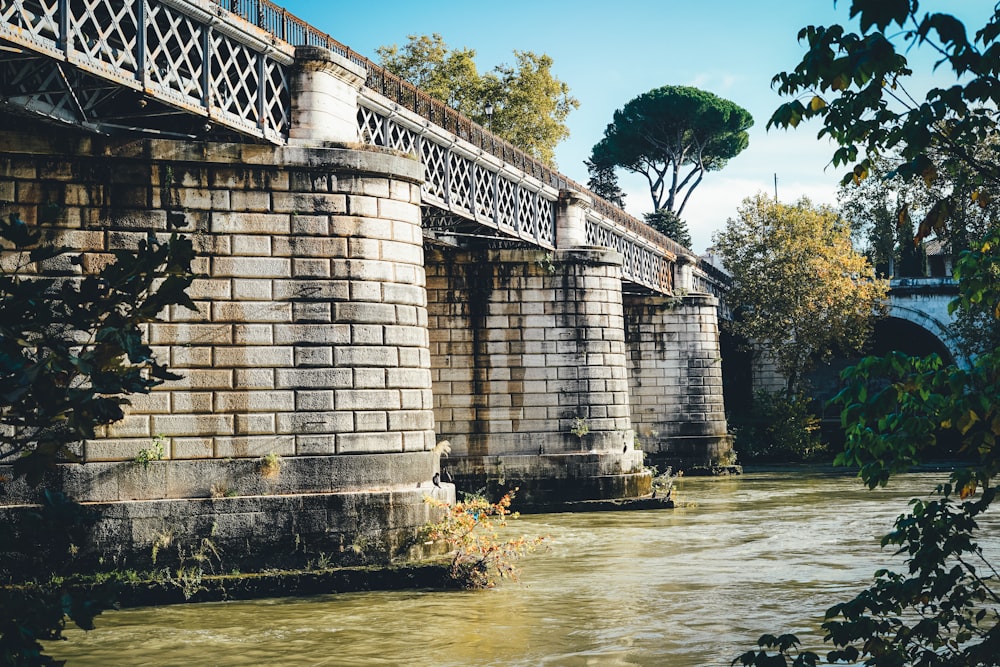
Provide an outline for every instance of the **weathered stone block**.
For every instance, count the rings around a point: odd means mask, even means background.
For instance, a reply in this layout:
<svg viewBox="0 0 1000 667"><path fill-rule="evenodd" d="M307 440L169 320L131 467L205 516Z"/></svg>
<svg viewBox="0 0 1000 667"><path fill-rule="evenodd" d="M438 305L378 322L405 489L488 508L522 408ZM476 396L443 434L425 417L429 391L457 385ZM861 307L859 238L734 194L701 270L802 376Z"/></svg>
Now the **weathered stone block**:
<svg viewBox="0 0 1000 667"><path fill-rule="evenodd" d="M233 370L233 382L232 387L235 389L270 389L275 388L275 369L267 368L238 368Z"/></svg>
<svg viewBox="0 0 1000 667"><path fill-rule="evenodd" d="M153 432L164 434L171 437L176 436L220 435L233 434L234 422L232 415L220 415L193 414L189 415L155 415L151 416Z"/></svg>

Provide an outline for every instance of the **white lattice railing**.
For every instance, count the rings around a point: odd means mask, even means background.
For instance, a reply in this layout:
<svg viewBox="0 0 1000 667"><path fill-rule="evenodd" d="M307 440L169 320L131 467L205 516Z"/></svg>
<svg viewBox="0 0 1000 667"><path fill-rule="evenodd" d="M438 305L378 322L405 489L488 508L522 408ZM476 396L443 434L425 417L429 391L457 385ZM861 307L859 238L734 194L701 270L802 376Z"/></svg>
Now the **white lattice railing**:
<svg viewBox="0 0 1000 667"><path fill-rule="evenodd" d="M364 90L358 116L362 142L384 146L420 157L425 168L424 202L503 234L550 249L555 248L555 205L559 192L557 188L518 169L386 99L370 90ZM586 224L587 244L615 249L624 257L623 279L662 293L673 292L673 265L678 247L667 249L642 234L643 229L627 227L604 214L598 206L587 213Z"/></svg>
<svg viewBox="0 0 1000 667"><path fill-rule="evenodd" d="M294 44L322 45L366 68L367 78L358 117L362 140L419 156L425 167L424 202L454 217L469 220L507 237L549 249L555 248L555 204L560 189L585 189L402 81L267 0L0 0L0 92L9 104L31 112L100 131L136 129L186 136L199 136L176 116L190 115L207 130L212 124L280 144L287 140L290 110L288 67L293 63ZM596 199L586 221L587 243L617 249L624 257L623 279L659 292L672 292L673 260L685 249L604 200ZM160 118L176 119L159 126Z"/></svg>
<svg viewBox="0 0 1000 667"><path fill-rule="evenodd" d="M358 116L362 141L374 145L384 146L419 157L424 166L423 203L492 229L504 235L548 249L555 249L555 202L559 196L557 190L503 162L494 156L486 154L407 110L395 108L394 104L369 90L364 90Z"/></svg>
<svg viewBox="0 0 1000 667"><path fill-rule="evenodd" d="M170 115L175 110L226 128L279 143L287 137L290 106L287 73L295 49L207 0L3 0L0 4L0 43L7 43L0 65L0 80L7 103L41 115L103 131ZM143 124L143 129L156 129L156 123ZM178 123L169 126L175 133Z"/></svg>

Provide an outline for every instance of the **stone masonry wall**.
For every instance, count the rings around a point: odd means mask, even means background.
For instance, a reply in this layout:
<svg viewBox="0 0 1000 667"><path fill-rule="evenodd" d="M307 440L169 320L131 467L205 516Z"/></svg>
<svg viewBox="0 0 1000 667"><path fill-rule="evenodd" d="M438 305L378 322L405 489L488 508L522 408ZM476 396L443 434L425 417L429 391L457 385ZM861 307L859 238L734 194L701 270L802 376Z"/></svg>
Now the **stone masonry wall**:
<svg viewBox="0 0 1000 667"><path fill-rule="evenodd" d="M157 501L231 495L242 527L231 527L235 540L258 524L278 531L269 540L315 537L341 549L365 523L385 533L412 530L428 517L418 486L428 484L436 466L433 412L419 204L421 169L416 161L382 152L143 140L119 142L78 135L0 132L0 215L16 211L28 222L51 221L61 229L59 240L83 252L80 270L87 271L106 263L112 250L132 247L149 232L189 234L200 254L194 268L203 275L189 291L199 310L173 308L146 331L158 357L184 377L133 399L127 417L81 447L84 465L65 465L58 482L83 501ZM322 521L265 498L255 506L238 497L278 494L339 494L362 493L374 509L359 519L321 509ZM158 509L146 526L122 517L108 535L141 546L170 518L196 532L198 521L179 507ZM284 458L280 477L262 480L257 459L272 452ZM165 459L140 468L133 461L156 438L162 439ZM227 514L220 498L209 515Z"/></svg>
<svg viewBox="0 0 1000 667"><path fill-rule="evenodd" d="M685 469L716 466L731 463L732 443L727 431L723 392L716 298L705 295L691 295L679 298L633 296L626 300L626 322L633 423L638 439L650 462L657 465Z"/></svg>
<svg viewBox="0 0 1000 667"><path fill-rule="evenodd" d="M548 498L556 500L613 497L609 478L623 481L617 497L639 494L642 481L627 489L629 476L642 480L642 454L633 449L626 372L619 255L607 250L539 251L441 251L428 253L428 295L435 410L439 438L451 441L452 455L441 464L456 474L456 483L473 490L498 479L521 487L524 500Z"/></svg>

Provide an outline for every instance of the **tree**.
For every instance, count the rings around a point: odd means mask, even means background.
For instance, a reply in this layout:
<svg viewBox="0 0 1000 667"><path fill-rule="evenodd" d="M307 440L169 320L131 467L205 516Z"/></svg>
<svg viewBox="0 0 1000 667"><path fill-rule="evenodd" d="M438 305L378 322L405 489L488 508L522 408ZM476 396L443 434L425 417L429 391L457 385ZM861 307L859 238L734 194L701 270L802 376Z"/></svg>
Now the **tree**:
<svg viewBox="0 0 1000 667"><path fill-rule="evenodd" d="M146 393L167 379L179 379L154 359L151 348L143 342L139 325L158 320L159 313L173 303L196 309L185 292L195 276L189 269L193 254L191 240L175 235L163 243L152 235L139 243L137 251L114 250L114 260L94 275L34 275L33 267L51 265L69 254L70 249L43 242L41 230L32 230L14 214L7 223L0 221L0 238L8 242L0 252L0 392L3 401L0 414L0 462L12 462L15 476L26 475L33 484L58 460L76 460L72 445L95 436L95 427L123 419L122 405L128 405L127 393ZM80 263L77 257L68 257L70 262Z"/></svg>
<svg viewBox="0 0 1000 667"><path fill-rule="evenodd" d="M626 195L619 186L618 179L613 167L599 167L589 160L583 161L587 168L589 176L587 187L595 194L612 203L620 208L624 208Z"/></svg>
<svg viewBox="0 0 1000 667"><path fill-rule="evenodd" d="M914 230L911 218L899 215L901 211L921 211L927 209L930 198L926 188L917 186L894 175L888 161L884 157L873 161L871 176L856 183L841 184L838 190L838 200L842 215L849 221L855 241L875 268L877 274L883 277L916 277L925 275L925 257L922 244L913 242Z"/></svg>
<svg viewBox="0 0 1000 667"><path fill-rule="evenodd" d="M916 500L882 542L906 557L905 572L880 569L871 585L852 600L830 607L823 626L834 648L827 658L871 665L993 665L1000 654L1000 593L997 589L997 572L977 543L979 521L995 500L1000 430L1000 347L981 353L970 370L944 364L938 357L912 358L896 353L864 360L844 373L845 387L837 397L847 438L839 463L859 466L861 478L871 487L887 484L891 476L918 462L943 435L957 438L967 459L928 499ZM791 128L807 117L822 120L821 133L839 143L833 158L838 165L855 164L843 181L864 180L874 158L896 151L901 159L894 171L906 180L929 185L944 173L952 187L937 196L917 227L916 238L962 225L961 206L967 202L990 209L1000 178L1000 163L982 156L992 153L997 130L996 106L1000 99L1000 7L995 7L970 39L964 23L946 12L920 12L916 1L853 0L850 17L859 19L859 33L838 26L805 28L799 33L809 49L794 71L779 74L773 80L783 94L805 96L780 106L768 124ZM995 320L1000 314L1000 230L995 223L959 255L954 272L959 281L959 296L951 306L960 313L985 303ZM954 86L929 90L922 99L904 89L910 71L904 52L926 47L956 76ZM761 647L736 659L744 664L787 664L797 642L796 637L764 635L757 644ZM796 665L816 664L819 656L805 651L793 659Z"/></svg>
<svg viewBox="0 0 1000 667"><path fill-rule="evenodd" d="M718 170L748 146L747 130L754 124L750 113L734 103L693 87L679 86L664 86L640 95L615 112L613 122L607 126L602 139L593 147L590 162L601 168L619 167L644 176L648 181L654 211L666 210L681 215L690 195L700 183L706 171Z"/></svg>
<svg viewBox="0 0 1000 667"><path fill-rule="evenodd" d="M155 321L170 304L195 308L185 291L195 277L190 268L194 253L191 241L176 234L162 241L151 234L134 250L116 250L99 272L81 275L70 269L83 263L67 247L57 246L14 214L0 224L0 435L0 463L11 463L13 477L25 476L34 485L58 462L76 460L75 444L95 436L95 428L122 419L128 393L148 393L155 385L176 377L153 357L151 349L142 340L140 325ZM0 568L0 650L5 664L59 664L44 655L40 640L60 639L68 617L84 629L92 628L92 618L112 603L103 590L77 587L71 577L48 583L45 577L71 574L65 569L86 528L88 510L59 493L45 489L43 506L33 516L32 544L2 545L3 553L30 552L34 557L31 572L19 572L15 563L4 562ZM31 586L9 585L27 578L41 583Z"/></svg>
<svg viewBox="0 0 1000 667"><path fill-rule="evenodd" d="M383 67L390 72L412 83L434 98L448 105L542 162L555 167L554 151L559 142L570 135L565 122L569 113L580 105L570 94L569 87L552 74L553 59L546 54L538 55L530 51L514 51L515 65L500 64L484 74L479 74L475 61L475 51L467 48L450 50L438 33L430 36L410 35L408 43L402 47L395 45L378 47L377 51ZM488 105L493 114L486 114Z"/></svg>
<svg viewBox="0 0 1000 667"><path fill-rule="evenodd" d="M440 34L429 35L409 35L407 44L402 47L396 45L382 46L376 49L383 67L393 74L408 81L430 96L466 114L476 109L481 82L475 61L475 51L467 48L449 49Z"/></svg>
<svg viewBox="0 0 1000 667"><path fill-rule="evenodd" d="M848 225L831 208L813 206L806 198L793 205L778 203L762 194L744 200L736 218L728 220L723 231L716 234L714 242L733 280L725 299L735 314L732 331L767 351L773 358L779 371L786 380L786 395L795 397L804 387L804 375L819 361L829 358L835 350L846 352L860 351L871 331L874 317L887 290L885 282L876 279L871 264L852 247Z"/></svg>
<svg viewBox="0 0 1000 667"><path fill-rule="evenodd" d="M686 222L680 218L678 214L665 209L661 209L653 213L645 214L644 218L647 225L670 238L686 248L690 249L692 245L692 240Z"/></svg>

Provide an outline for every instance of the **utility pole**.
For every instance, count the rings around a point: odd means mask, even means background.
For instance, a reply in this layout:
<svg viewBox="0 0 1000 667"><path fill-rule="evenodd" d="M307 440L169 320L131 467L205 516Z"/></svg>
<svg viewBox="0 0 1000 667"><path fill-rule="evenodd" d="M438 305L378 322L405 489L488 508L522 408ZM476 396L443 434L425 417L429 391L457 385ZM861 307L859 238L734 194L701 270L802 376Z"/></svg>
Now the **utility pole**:
<svg viewBox="0 0 1000 667"><path fill-rule="evenodd" d="M778 200L777 181L778 183L777 175L775 171L774 176L774 198L776 203Z"/></svg>

